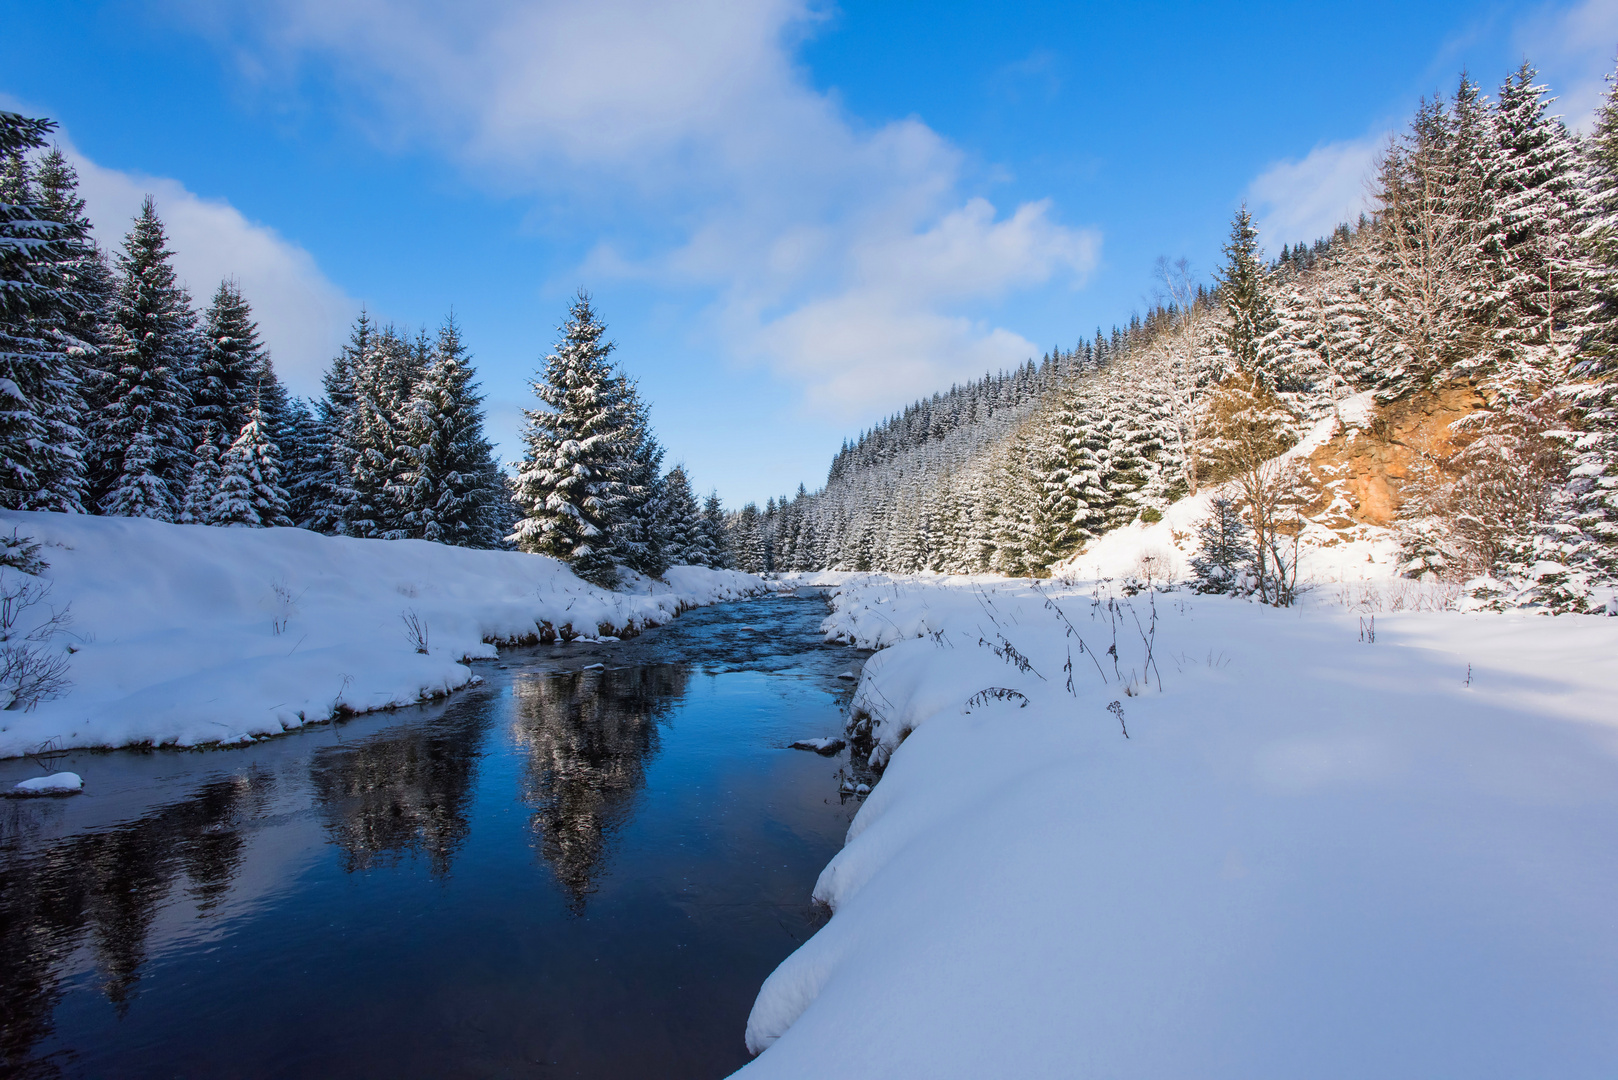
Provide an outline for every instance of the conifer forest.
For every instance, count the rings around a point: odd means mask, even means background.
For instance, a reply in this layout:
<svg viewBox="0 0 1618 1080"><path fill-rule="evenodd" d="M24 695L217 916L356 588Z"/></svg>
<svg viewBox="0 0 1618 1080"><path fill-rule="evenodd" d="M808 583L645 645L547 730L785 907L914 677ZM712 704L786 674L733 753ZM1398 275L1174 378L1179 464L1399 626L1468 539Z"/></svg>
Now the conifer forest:
<svg viewBox="0 0 1618 1080"><path fill-rule="evenodd" d="M926 396L842 445L823 484L731 510L668 458L633 376L633 358L617 357L604 319L581 290L537 367L519 461L499 463L483 430L483 394L453 315L431 333L377 324L362 310L314 401L288 393L254 324L251 299L227 279L203 302L178 285L159 208L150 197L122 239L92 235L72 167L51 141L52 121L0 114L0 364L0 499L5 507L248 527L296 526L320 533L544 552L600 585L686 563L758 572L828 569L1044 576L1113 528L1157 520L1173 501L1222 483L1219 535L1204 536L1200 588L1285 595L1286 541L1319 517L1320 487L1303 470L1265 468L1346 400L1368 393L1378 406L1441 401L1458 415L1450 437L1417 445L1396 523L1406 575L1469 583L1498 602L1578 611L1618 569L1618 90L1610 93L1587 137L1572 133L1554 113L1551 92L1526 63L1492 94L1463 76L1452 96L1430 101L1380 156L1368 212L1315 242L1268 252L1245 207L1231 221L1222 267L1205 279L1183 261L1160 260L1151 307L1012 369Z"/></svg>

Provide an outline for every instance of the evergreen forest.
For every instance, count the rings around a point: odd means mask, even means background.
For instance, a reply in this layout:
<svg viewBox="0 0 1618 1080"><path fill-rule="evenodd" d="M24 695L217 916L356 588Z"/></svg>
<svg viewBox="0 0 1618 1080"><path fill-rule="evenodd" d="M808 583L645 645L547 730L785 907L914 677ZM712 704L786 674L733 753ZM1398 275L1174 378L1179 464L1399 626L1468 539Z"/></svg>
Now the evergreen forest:
<svg viewBox="0 0 1618 1080"><path fill-rule="evenodd" d="M1506 602L1582 611L1594 589L1618 576L1618 83L1583 136L1554 115L1554 98L1526 63L1491 95L1464 76L1453 94L1427 102L1380 156L1366 213L1326 237L1269 255L1246 207L1233 216L1218 273L1202 278L1184 261L1160 260L1150 309L1041 358L920 399L840 447L823 485L731 511L666 458L636 383L617 362L603 320L581 290L533 381L519 460L503 469L483 431L482 393L455 318L414 334L359 316L314 401L292 397L278 378L242 290L227 279L200 308L178 283L158 210L149 198L115 250L93 237L71 164L50 143L51 121L0 114L0 504L13 509L134 516L227 527L296 526L334 535L520 549L555 556L601 585L687 563L763 572L832 569L1046 576L1112 528L1156 521L1176 499L1218 489L1198 564L1199 587L1287 599L1288 542L1309 526L1310 476L1272 463L1350 399L1408 411L1437 401L1457 415L1444 438L1414 446L1395 521L1405 574L1462 583Z"/></svg>

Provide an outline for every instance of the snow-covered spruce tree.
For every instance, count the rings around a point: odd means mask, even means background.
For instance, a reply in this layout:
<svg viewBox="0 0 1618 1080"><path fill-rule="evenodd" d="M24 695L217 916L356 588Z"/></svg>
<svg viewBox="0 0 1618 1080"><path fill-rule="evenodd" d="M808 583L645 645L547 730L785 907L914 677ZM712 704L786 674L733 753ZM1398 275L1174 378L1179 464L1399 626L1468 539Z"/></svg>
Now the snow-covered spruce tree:
<svg viewBox="0 0 1618 1080"><path fill-rule="evenodd" d="M283 483L288 493L288 515L297 526L309 528L322 503L329 449L311 403L303 399L289 397L279 411L280 415L272 425L275 441L282 451Z"/></svg>
<svg viewBox="0 0 1618 1080"><path fill-rule="evenodd" d="M1586 217L1587 190L1575 141L1559 118L1550 115L1546 86L1535 84L1536 71L1526 64L1501 86L1494 124L1495 137L1492 212L1484 225L1484 247L1501 301L1497 309L1493 335L1502 367L1519 369L1512 377L1521 378L1525 368L1540 378L1558 379L1557 358L1577 338L1577 328L1568 326L1587 306L1582 295L1584 249L1576 235Z"/></svg>
<svg viewBox="0 0 1618 1080"><path fill-rule="evenodd" d="M663 543L663 558L666 565L708 565L712 557L704 529L700 510L683 465L675 464L663 478L656 506L656 531Z"/></svg>
<svg viewBox="0 0 1618 1080"><path fill-rule="evenodd" d="M1577 381L1572 390L1582 421L1571 468L1572 478L1560 522L1575 546L1569 558L1594 584L1618 582L1618 75L1608 75L1608 93L1597 112L1593 130L1583 144L1587 179L1585 241L1588 253L1584 282L1586 336L1572 374Z"/></svg>
<svg viewBox="0 0 1618 1080"><path fill-rule="evenodd" d="M191 384L193 425L200 441L206 438L223 453L234 443L252 411L266 373L267 355L260 341L249 303L243 296L236 281L222 280L203 318L199 360Z"/></svg>
<svg viewBox="0 0 1618 1080"><path fill-rule="evenodd" d="M660 576L669 565L664 556L664 541L658 530L657 508L661 494L661 465L665 452L651 431L649 411L638 395L638 389L633 381L620 376L619 391L624 397L623 412L627 419L623 439L626 450L622 487L612 514L611 540L614 560L631 571L655 577Z"/></svg>
<svg viewBox="0 0 1618 1080"><path fill-rule="evenodd" d="M252 527L290 526L286 491L282 485L278 449L265 430L260 406L256 403L251 406L248 419L237 438L225 453L221 462L219 487L211 506L209 525Z"/></svg>
<svg viewBox="0 0 1618 1080"><path fill-rule="evenodd" d="M196 448L182 508L177 520L184 524L208 524L212 522L214 501L219 492L221 476L220 463L223 453L211 439L202 439Z"/></svg>
<svg viewBox="0 0 1618 1080"><path fill-rule="evenodd" d="M53 123L0 111L0 160L7 162L7 180L0 184L0 381L0 504L12 509L81 510L85 480L81 431L80 360L94 348L77 333L95 322L93 293L86 291L86 268L96 259L81 206L72 192L71 177L53 169L44 188L34 181L25 154L42 146Z"/></svg>
<svg viewBox="0 0 1618 1080"><path fill-rule="evenodd" d="M1253 563L1254 552L1249 537L1249 531L1241 516L1240 508L1230 498L1214 497L1210 507L1210 515L1198 526L1199 550L1190 560L1198 593L1229 593L1239 590L1243 572Z"/></svg>
<svg viewBox="0 0 1618 1080"><path fill-rule="evenodd" d="M515 497L522 516L509 539L522 550L549 555L569 563L581 578L609 587L617 583L619 562L613 544L613 528L628 500L627 479L634 467L635 400L610 360L613 344L604 339L605 330L582 290L571 306L558 343L532 386L542 407L525 411L524 459L516 465Z"/></svg>
<svg viewBox="0 0 1618 1080"><path fill-rule="evenodd" d="M1463 504L1471 505L1480 489L1491 492L1490 503L1511 492L1503 522L1517 516L1505 576L1527 584L1531 598L1556 610L1583 610L1596 579L1591 577L1588 539L1574 522L1579 493L1567 487L1569 468L1578 452L1576 428L1584 426L1571 376L1576 343L1590 334L1588 285L1596 278L1592 246L1582 235L1590 218L1591 193L1581 154L1561 121L1548 113L1551 100L1526 64L1501 87L1496 123L1498 167L1496 213L1490 222L1488 249L1495 259L1502 298L1495 364L1482 386L1491 408L1475 425L1478 437L1462 451L1463 475L1456 492ZM1481 489L1474 482L1509 461L1508 472Z"/></svg>
<svg viewBox="0 0 1618 1080"><path fill-rule="evenodd" d="M295 510L301 515L295 519L301 527L328 534L340 532L346 509L352 501L351 474L354 454L346 436L355 406L354 373L356 367L370 364L377 334L366 310L361 310L348 340L323 375L323 394L313 407L311 444L318 448L318 456L309 455L313 468L296 476L290 489Z"/></svg>
<svg viewBox="0 0 1618 1080"><path fill-rule="evenodd" d="M411 452L402 433L406 409L422 373L422 351L389 326L375 335L370 349L350 359L349 369L352 404L336 437L348 465L347 486L339 524L341 534L365 538L397 539L408 534L405 511L397 496L397 480L409 466Z"/></svg>
<svg viewBox="0 0 1618 1080"><path fill-rule="evenodd" d="M755 503L749 502L738 512L729 516L727 523L727 543L729 564L740 570L750 573L762 573L767 571L765 542L762 533L759 509Z"/></svg>
<svg viewBox="0 0 1618 1080"><path fill-rule="evenodd" d="M195 445L189 420L191 401L186 385L197 355L196 321L187 293L177 282L161 221L148 195L118 257L116 289L108 321L107 342L96 359L92 384L96 408L87 426L93 494L100 512L173 521L182 507Z"/></svg>
<svg viewBox="0 0 1618 1080"><path fill-rule="evenodd" d="M701 518L702 565L723 569L734 565L729 561L726 525L726 513L716 490L711 490L704 500Z"/></svg>
<svg viewBox="0 0 1618 1080"><path fill-rule="evenodd" d="M475 375L452 314L442 323L427 366L405 408L398 436L405 448L405 467L394 482L393 493L403 512L404 536L465 547L492 548L500 543L498 504L506 498L504 483L483 430L482 398L474 381Z"/></svg>
<svg viewBox="0 0 1618 1080"><path fill-rule="evenodd" d="M1227 261L1220 275L1220 297L1225 312L1221 330L1221 342L1227 363L1234 368L1258 375L1264 370L1261 344L1275 325L1268 275L1258 244L1258 232L1244 204L1233 218L1229 237L1223 249ZM1260 377L1272 381L1266 373Z"/></svg>

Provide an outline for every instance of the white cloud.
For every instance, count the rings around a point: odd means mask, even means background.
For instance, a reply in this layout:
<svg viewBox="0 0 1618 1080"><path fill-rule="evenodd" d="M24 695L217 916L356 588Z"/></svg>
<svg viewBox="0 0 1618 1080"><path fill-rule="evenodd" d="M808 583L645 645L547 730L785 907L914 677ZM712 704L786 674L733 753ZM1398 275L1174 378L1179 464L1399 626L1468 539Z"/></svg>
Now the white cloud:
<svg viewBox="0 0 1618 1080"><path fill-rule="evenodd" d="M900 303L890 293L850 291L826 299L808 302L757 330L754 343L782 371L800 377L807 386L808 405L832 416L853 416L852 404L872 401L901 402L915 397L919 387L938 387L1019 363L1041 352L1030 341L1010 331Z"/></svg>
<svg viewBox="0 0 1618 1080"><path fill-rule="evenodd" d="M1338 224L1354 221L1367 206L1367 185L1389 136L1379 135L1357 140L1336 142L1316 147L1301 160L1274 162L1248 186L1248 200L1267 250L1273 255L1284 244L1308 242L1329 234Z"/></svg>
<svg viewBox="0 0 1618 1080"><path fill-rule="evenodd" d="M360 305L323 275L310 253L263 225L252 222L226 201L200 198L175 180L128 173L100 166L64 141L63 148L80 176L80 192L100 243L111 253L117 250L146 194L151 194L165 226L177 273L201 311L222 279L235 278L251 304L263 339L271 350L279 374L296 393L314 393L320 375L344 337L346 327Z"/></svg>
<svg viewBox="0 0 1618 1080"><path fill-rule="evenodd" d="M961 152L915 117L867 129L846 115L835 98L810 87L792 52L820 17L805 0L548 0L472 0L452 7L425 0L297 0L231 5L189 0L195 18L238 54L253 79L292 79L312 57L324 66L377 138L388 143L422 142L451 156L483 183L506 191L526 190L568 203L578 220L601 222L603 235L583 268L712 291L710 332L741 362L763 362L804 387L808 401L846 417L892 404L926 386L1026 358L1034 350L1020 336L982 321L985 308L1009 293L1055 281L1079 283L1095 263L1100 238L1057 222L1048 202L1023 203L1001 218L989 202L960 192Z"/></svg>
<svg viewBox="0 0 1618 1080"><path fill-rule="evenodd" d="M1023 204L1009 219L996 221L992 205L976 197L921 232L905 230L854 239L849 248L849 274L839 291L804 302L771 321L749 319L752 308L744 299L732 302L739 338L750 333L749 348L807 383L809 404L826 413L848 416L853 404L871 400L898 401L913 397L918 388L943 386L1024 361L1041 351L1019 334L947 312L948 303L993 298L1017 287L1041 283L1060 273L1080 281L1096 264L1100 240L1091 233L1064 229L1048 222L1048 202Z"/></svg>

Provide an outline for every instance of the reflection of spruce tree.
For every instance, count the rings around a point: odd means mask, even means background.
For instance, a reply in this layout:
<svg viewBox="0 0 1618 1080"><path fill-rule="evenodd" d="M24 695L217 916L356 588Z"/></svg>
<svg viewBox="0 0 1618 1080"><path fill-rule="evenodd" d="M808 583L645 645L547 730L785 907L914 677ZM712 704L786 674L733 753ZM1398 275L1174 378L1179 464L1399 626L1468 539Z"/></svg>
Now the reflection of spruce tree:
<svg viewBox="0 0 1618 1080"><path fill-rule="evenodd" d="M397 864L406 853L425 852L434 875L447 876L457 851L470 832L468 812L482 741L491 721L487 700L472 700L431 725L380 735L355 746L329 749L315 761L311 779L332 839L342 851L343 868L347 872Z"/></svg>
<svg viewBox="0 0 1618 1080"><path fill-rule="evenodd" d="M636 793L645 782L645 763L657 746L657 723L686 692L690 670L684 665L654 665L612 672L586 672L517 681L514 688L518 705L517 738L526 749L528 759L522 781L523 799L533 808L532 823L540 852L552 868L574 912L580 914L604 867L606 838L628 820Z"/></svg>
<svg viewBox="0 0 1618 1080"><path fill-rule="evenodd" d="M158 908L182 873L203 914L216 905L235 878L243 856L238 820L261 805L272 780L256 773L208 784L191 797L115 829L78 835L35 852L20 853L9 843L0 852L0 990L0 1075L52 1076L52 1066L27 1060L31 1047L50 1034L52 1013L60 996L58 968L90 938L105 979L105 994L123 1012L132 998L145 955L145 940Z"/></svg>

